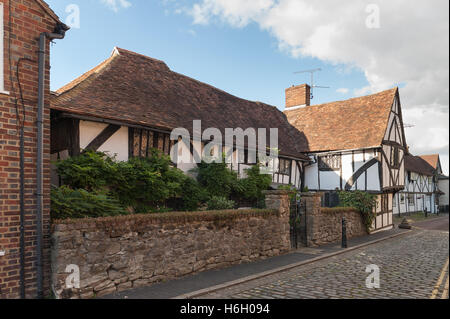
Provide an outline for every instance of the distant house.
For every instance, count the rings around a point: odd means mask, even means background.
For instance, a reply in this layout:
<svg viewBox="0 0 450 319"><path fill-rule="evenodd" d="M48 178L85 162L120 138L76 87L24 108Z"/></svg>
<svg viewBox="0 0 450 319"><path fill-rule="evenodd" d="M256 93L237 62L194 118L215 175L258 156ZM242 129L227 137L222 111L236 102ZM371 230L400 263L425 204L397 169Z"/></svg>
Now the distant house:
<svg viewBox="0 0 450 319"><path fill-rule="evenodd" d="M308 148L304 136L289 123L284 114L275 107L262 103L241 99L211 86L170 70L164 62L122 49L115 48L111 56L99 65L55 92L51 101L52 134L51 145L52 159L70 156L75 156L85 149L108 152L123 161L133 157L148 157L150 148L156 148L168 155L175 142L170 139L171 131L176 128L186 128L193 137L193 120L201 120L203 129L218 128L225 137L225 129L229 128L233 129L266 128L268 133L271 128L277 128L279 137L279 158L270 164L276 169L273 178L274 186L290 184L302 188L304 166L308 161L308 157L303 154ZM245 146L228 145L222 144L223 151L233 157L229 167L241 176L245 176L245 169L250 167L249 148ZM191 140L189 145L182 144L177 151L179 157L199 158L210 139ZM195 168L197 164L187 161L175 164L186 173ZM269 145L269 136L265 138Z"/></svg>
<svg viewBox="0 0 450 319"><path fill-rule="evenodd" d="M422 212L426 211L430 213L438 213L440 192L439 187L439 177L442 173L439 155L415 156L408 154L405 159L406 166L405 189L398 193L394 199L394 213L398 214L418 212Z"/></svg>
<svg viewBox="0 0 450 319"><path fill-rule="evenodd" d="M439 176L439 189L441 193L440 192L439 203L439 211L442 212L449 212L449 177L444 175L440 175L442 176Z"/></svg>
<svg viewBox="0 0 450 319"><path fill-rule="evenodd" d="M392 228L393 200L395 194L405 187L405 155L407 151L399 92L397 88L371 95L353 99L319 105L310 105L310 87L305 85L291 87L286 90L286 108L285 113L290 123L306 136L308 143L308 152L311 162L305 169L305 184L311 191L358 190L378 194L377 217L373 225L374 231Z"/></svg>

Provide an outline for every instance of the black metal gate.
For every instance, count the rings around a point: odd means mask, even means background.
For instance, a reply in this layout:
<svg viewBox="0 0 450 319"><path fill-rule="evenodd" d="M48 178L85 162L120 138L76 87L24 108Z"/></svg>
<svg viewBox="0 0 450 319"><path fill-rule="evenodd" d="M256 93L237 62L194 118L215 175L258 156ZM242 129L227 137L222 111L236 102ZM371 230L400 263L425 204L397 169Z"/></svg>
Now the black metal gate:
<svg viewBox="0 0 450 319"><path fill-rule="evenodd" d="M306 230L307 232L306 225L306 209L305 205L301 201L298 195L291 199L290 210L290 229L291 249L297 249L301 247L305 247L307 245Z"/></svg>

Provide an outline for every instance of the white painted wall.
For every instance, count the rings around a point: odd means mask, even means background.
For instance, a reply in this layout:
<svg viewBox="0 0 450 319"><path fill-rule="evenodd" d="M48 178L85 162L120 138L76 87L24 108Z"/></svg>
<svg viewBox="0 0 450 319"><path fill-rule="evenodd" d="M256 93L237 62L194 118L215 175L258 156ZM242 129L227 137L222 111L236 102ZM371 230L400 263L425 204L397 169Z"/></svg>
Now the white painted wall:
<svg viewBox="0 0 450 319"><path fill-rule="evenodd" d="M439 201L440 201L440 205L443 206L449 205L449 179L442 179L440 180L439 181L439 188L443 193L444 191L445 195L440 196Z"/></svg>
<svg viewBox="0 0 450 319"><path fill-rule="evenodd" d="M127 161L129 155L128 144L128 128L124 126L118 131L97 150L101 152L106 152L111 155L116 155L116 159L119 161ZM80 121L80 145L81 149L85 148L108 126L107 124L99 123L88 121Z"/></svg>
<svg viewBox="0 0 450 319"><path fill-rule="evenodd" d="M305 184L310 190L331 191L341 187L340 176L340 171L322 171L318 172L318 164L316 163L305 168ZM355 167L353 170L352 162L353 156L351 152L342 155L342 176L343 178L342 185L343 189L354 173L355 173L365 164L374 158L376 155L373 150L366 150L365 152L359 151L354 153L354 163ZM351 190L360 190L365 191L365 185L366 173L367 175L367 191L380 191L380 185L378 163L370 168L367 172L361 175ZM319 175L320 177L320 188L319 185ZM319 156L321 154L315 154L315 156Z"/></svg>

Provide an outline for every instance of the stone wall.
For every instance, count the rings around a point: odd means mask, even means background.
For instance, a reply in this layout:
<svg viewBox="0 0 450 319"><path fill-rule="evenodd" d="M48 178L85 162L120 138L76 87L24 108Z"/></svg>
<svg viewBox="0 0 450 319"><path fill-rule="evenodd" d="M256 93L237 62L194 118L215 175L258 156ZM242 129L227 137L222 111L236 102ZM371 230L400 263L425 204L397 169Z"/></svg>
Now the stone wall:
<svg viewBox="0 0 450 319"><path fill-rule="evenodd" d="M342 219L345 218L347 222L347 238L359 237L368 234L361 213L355 209L347 208L325 208L321 207L321 194L303 194L302 199L303 203L302 207L306 212L303 217L306 215L306 232L308 247L313 247L331 243L340 242L342 239ZM304 224L304 219L302 221Z"/></svg>
<svg viewBox="0 0 450 319"><path fill-rule="evenodd" d="M236 264L258 260L288 252L290 248L289 235L289 200L286 192L267 193L267 210L231 211L188 213L174 213L126 216L109 218L63 221L53 224L52 253L53 290L58 298L90 298L150 285L160 281L173 279L211 269L216 269ZM71 264L79 271L80 284L68 289L67 282Z"/></svg>

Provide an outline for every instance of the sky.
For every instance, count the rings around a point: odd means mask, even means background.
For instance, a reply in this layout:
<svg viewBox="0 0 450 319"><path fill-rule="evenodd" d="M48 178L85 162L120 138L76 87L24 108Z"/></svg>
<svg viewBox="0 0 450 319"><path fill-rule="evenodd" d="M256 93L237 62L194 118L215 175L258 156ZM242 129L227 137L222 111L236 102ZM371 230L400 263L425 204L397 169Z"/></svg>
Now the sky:
<svg viewBox="0 0 450 319"><path fill-rule="evenodd" d="M314 90L313 105L370 94L399 86L404 122L410 126L406 130L407 141L413 154L418 155L440 153L444 173L449 174L449 2L445 0L433 0L433 5L426 1L404 0L204 0L47 0L52 9L72 28L63 41L56 41L51 50L51 88L55 90L108 58L115 46L133 51L162 60L173 70L212 85L239 97L255 101L261 101L284 109L285 89L291 86L311 82L310 75L294 72L321 68L315 75L315 85L328 87Z"/></svg>

